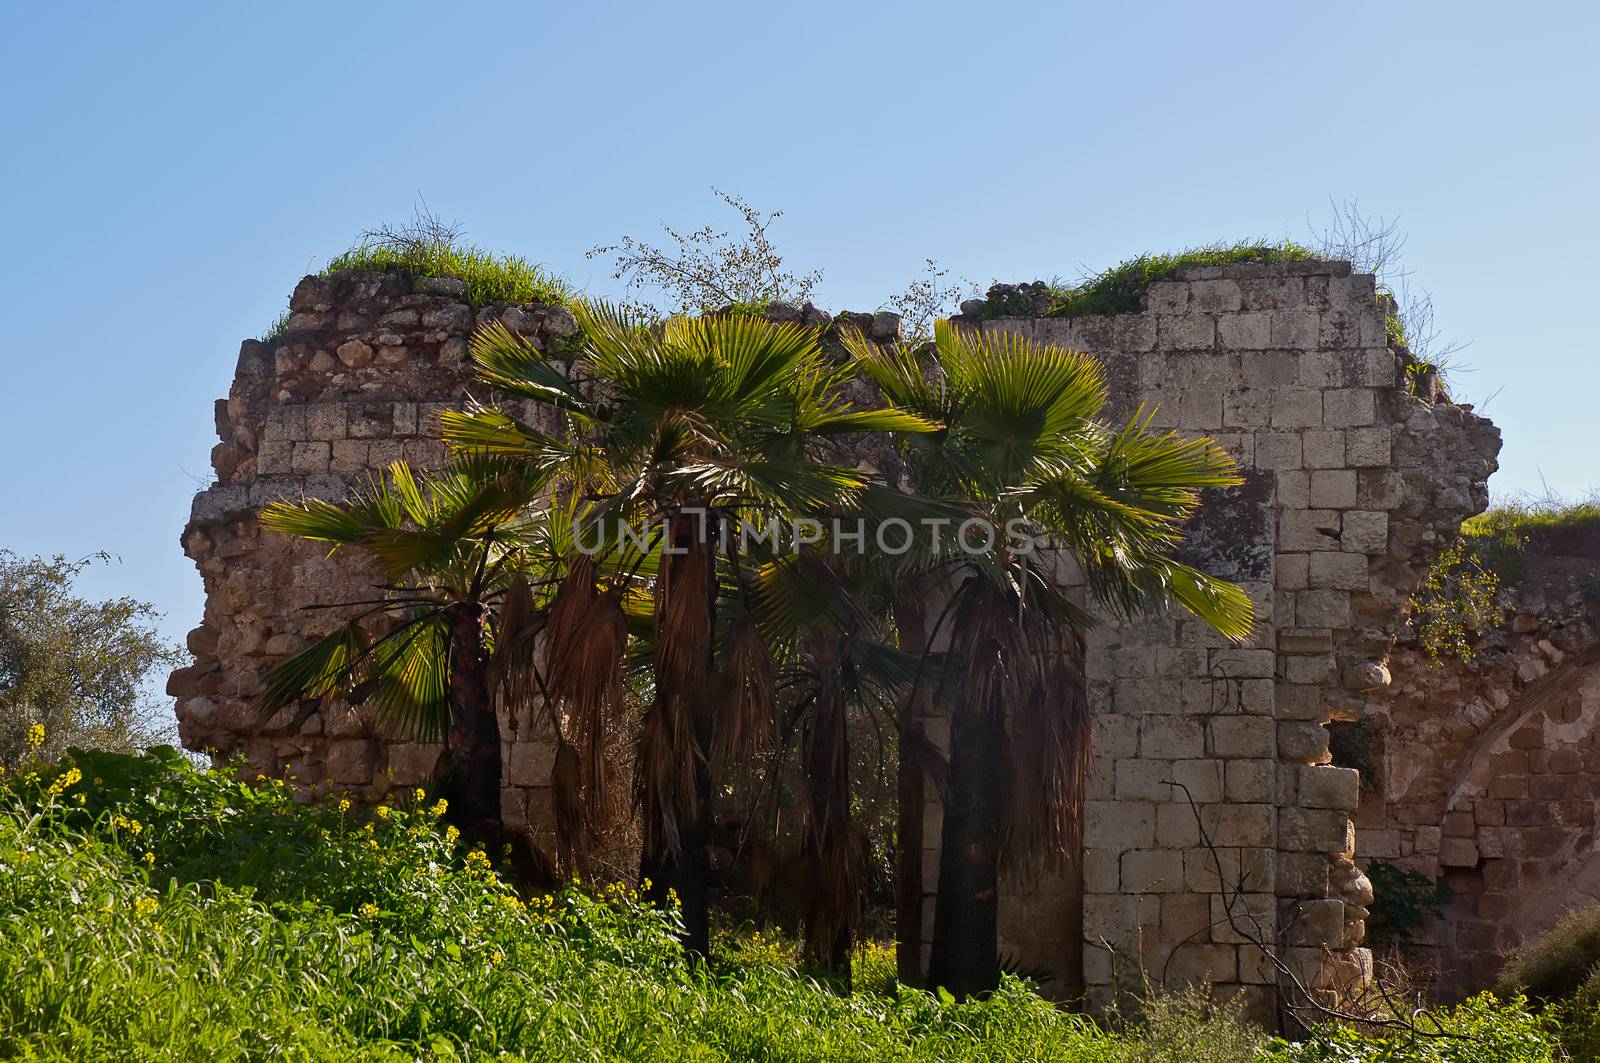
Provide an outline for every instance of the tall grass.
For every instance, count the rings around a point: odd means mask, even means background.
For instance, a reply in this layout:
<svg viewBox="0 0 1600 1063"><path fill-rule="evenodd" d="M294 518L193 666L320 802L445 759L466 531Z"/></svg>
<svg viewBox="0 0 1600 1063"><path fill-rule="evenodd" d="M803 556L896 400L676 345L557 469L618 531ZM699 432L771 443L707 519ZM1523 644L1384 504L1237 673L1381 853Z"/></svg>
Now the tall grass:
<svg viewBox="0 0 1600 1063"><path fill-rule="evenodd" d="M535 303L564 305L574 299L577 292L563 280L521 256L499 255L460 241L367 239L332 259L322 273L328 277L351 271L394 271L409 277L452 277L466 282L465 301L475 309L488 305L508 305Z"/></svg>

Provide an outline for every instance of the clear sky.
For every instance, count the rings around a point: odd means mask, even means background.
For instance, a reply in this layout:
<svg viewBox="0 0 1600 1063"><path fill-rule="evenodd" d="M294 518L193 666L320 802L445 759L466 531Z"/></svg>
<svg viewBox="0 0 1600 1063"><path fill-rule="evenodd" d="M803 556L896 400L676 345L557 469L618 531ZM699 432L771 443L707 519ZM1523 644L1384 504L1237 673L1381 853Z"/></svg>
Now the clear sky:
<svg viewBox="0 0 1600 1063"><path fill-rule="evenodd" d="M1600 385L1600 209L1597 204L1600 5L1447 3L807 4L48 4L8 2L0 42L0 177L10 252L0 257L0 545L25 553L120 553L86 588L153 600L176 638L200 619L201 583L177 542L193 492L209 481L213 399L226 395L240 338L260 334L298 280L374 225L408 219L418 195L484 246L526 254L594 291L612 287L606 270L583 252L617 236L733 219L707 192L713 184L786 214L773 231L793 265L826 270L819 305L871 310L933 257L974 281L1078 275L1144 251L1304 230L1337 196L1398 219L1409 235L1407 258L1448 335L1473 342L1456 393L1481 402L1507 436L1494 491L1586 495L1600 483L1593 456Z"/></svg>

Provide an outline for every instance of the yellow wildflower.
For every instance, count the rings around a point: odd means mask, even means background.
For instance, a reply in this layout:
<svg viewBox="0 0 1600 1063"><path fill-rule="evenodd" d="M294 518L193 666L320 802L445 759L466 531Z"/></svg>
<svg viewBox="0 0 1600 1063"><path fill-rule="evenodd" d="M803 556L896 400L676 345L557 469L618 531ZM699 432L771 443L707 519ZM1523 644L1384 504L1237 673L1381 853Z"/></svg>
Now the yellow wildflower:
<svg viewBox="0 0 1600 1063"><path fill-rule="evenodd" d="M447 827L446 832L445 831L447 840L453 843L459 838L459 830L452 825Z"/></svg>
<svg viewBox="0 0 1600 1063"><path fill-rule="evenodd" d="M148 851L143 855L144 862L148 865L154 865L156 858L153 851Z"/></svg>
<svg viewBox="0 0 1600 1063"><path fill-rule="evenodd" d="M504 956L502 952L495 950L489 957L489 963L493 966L497 966L503 962Z"/></svg>
<svg viewBox="0 0 1600 1063"><path fill-rule="evenodd" d="M369 918L376 918L380 913L379 908L370 901L361 905L358 912L363 916Z"/></svg>
<svg viewBox="0 0 1600 1063"><path fill-rule="evenodd" d="M431 813L435 818L442 817L446 812L448 808L448 804L447 800L440 798L431 809Z"/></svg>
<svg viewBox="0 0 1600 1063"><path fill-rule="evenodd" d="M414 789L414 800L421 804L426 798L426 792L421 788Z"/></svg>
<svg viewBox="0 0 1600 1063"><path fill-rule="evenodd" d="M159 905L156 899L149 897L140 897L135 900L134 905L135 914L140 917L146 917L154 913L157 909Z"/></svg>
<svg viewBox="0 0 1600 1063"><path fill-rule="evenodd" d="M339 800L339 810L341 813L350 811L350 799L347 797L341 797Z"/></svg>
<svg viewBox="0 0 1600 1063"><path fill-rule="evenodd" d="M387 820L391 814L391 809L385 805L379 805L374 810L375 816L380 819Z"/></svg>
<svg viewBox="0 0 1600 1063"><path fill-rule="evenodd" d="M29 727L26 738L26 742L29 749L36 750L42 747L45 741L46 734L44 726L38 722Z"/></svg>

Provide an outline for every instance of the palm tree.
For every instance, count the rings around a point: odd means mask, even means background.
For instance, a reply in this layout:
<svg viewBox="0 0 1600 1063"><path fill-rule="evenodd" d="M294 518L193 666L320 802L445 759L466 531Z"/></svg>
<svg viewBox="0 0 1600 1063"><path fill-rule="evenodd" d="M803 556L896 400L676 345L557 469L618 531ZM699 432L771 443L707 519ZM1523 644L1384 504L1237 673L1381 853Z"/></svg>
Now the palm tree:
<svg viewBox="0 0 1600 1063"><path fill-rule="evenodd" d="M648 322L612 307L575 307L582 330L576 357L559 363L504 328L491 326L474 337L472 352L481 380L508 396L534 402L560 416L561 430L548 433L484 403L442 418L446 440L458 448L516 459L552 479L583 525L576 534L594 561L568 565L566 578L580 598L612 596L633 606L648 601L651 680L635 764L635 786L643 820L642 875L660 899L675 893L682 905L687 949L702 955L708 951L709 848L715 755L762 729L753 722L770 704L770 655L757 628L726 611L746 611L743 525L787 530L794 519L836 508L864 490L870 476L856 467L822 460L821 440L846 433L926 430L924 421L894 409L853 410L839 395L852 372L825 359L815 331L741 315ZM554 617L545 634L551 669L610 675L622 667L623 650L609 645L607 662ZM630 543L628 529L651 529ZM565 661L582 653L582 667Z"/></svg>
<svg viewBox="0 0 1600 1063"><path fill-rule="evenodd" d="M371 564L381 576L381 598L328 605L356 610L354 617L268 672L258 707L268 713L304 699L338 697L369 707L378 726L429 742L447 738L446 815L469 843L481 843L497 854L507 842L501 819L501 745L491 687L495 674L525 673L529 641L538 621L525 571L539 538L528 507L540 495L540 480L519 466L483 459L458 461L441 474L417 473L401 461L343 503L310 499L272 503L262 514L263 527L352 551ZM525 873L539 862L535 853L517 852Z"/></svg>
<svg viewBox="0 0 1600 1063"><path fill-rule="evenodd" d="M1089 752L1082 632L1090 620L1062 573L1061 553L1076 561L1090 597L1120 617L1177 602L1231 639L1247 638L1253 622L1252 604L1241 590L1178 562L1171 556L1201 489L1238 483L1233 461L1213 441L1153 433L1143 411L1118 430L1099 421L1107 395L1102 364L1083 354L1007 335L963 333L940 321L928 359L902 348L883 352L852 336L847 345L890 402L942 426L937 432L905 437L903 448L917 491L958 500L984 519L950 541L936 564L927 565L920 590L934 619L928 638L949 644L940 694L951 706L952 726L929 981L961 996L992 990L998 983L997 913L999 868L1056 864L1075 857L1080 841L1083 783ZM920 927L900 927L901 936L920 937Z"/></svg>

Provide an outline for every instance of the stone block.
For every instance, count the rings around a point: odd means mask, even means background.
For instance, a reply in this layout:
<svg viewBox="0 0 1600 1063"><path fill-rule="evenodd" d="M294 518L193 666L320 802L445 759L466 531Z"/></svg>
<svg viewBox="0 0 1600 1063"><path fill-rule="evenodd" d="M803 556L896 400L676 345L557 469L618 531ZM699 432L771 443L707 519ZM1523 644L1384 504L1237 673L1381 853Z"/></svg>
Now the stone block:
<svg viewBox="0 0 1600 1063"><path fill-rule="evenodd" d="M1170 794L1171 799L1185 801L1185 790L1189 798L1198 803L1209 803L1224 800L1224 762L1210 759L1176 761L1172 766L1171 777L1173 782L1181 785L1184 789L1173 787Z"/></svg>
<svg viewBox="0 0 1600 1063"><path fill-rule="evenodd" d="M1120 887L1124 893L1168 893L1181 891L1184 887L1183 851L1175 849L1158 850L1135 850L1122 853Z"/></svg>
<svg viewBox="0 0 1600 1063"><path fill-rule="evenodd" d="M1163 964L1162 975L1173 985L1185 985L1199 983L1221 986L1238 980L1238 949L1231 945L1182 942Z"/></svg>
<svg viewBox="0 0 1600 1063"><path fill-rule="evenodd" d="M1344 432L1334 430L1310 430L1303 433L1302 440L1303 457L1306 467L1317 470L1342 469L1346 462ZM1353 495L1355 476L1350 473L1351 489ZM1313 484L1317 476L1313 472ZM1313 499L1316 490L1313 486ZM1322 503L1312 502L1318 506Z"/></svg>
<svg viewBox="0 0 1600 1063"><path fill-rule="evenodd" d="M377 745L372 739L347 739L332 742L327 745L324 757L325 768L329 781L341 785L369 785L373 780L377 757Z"/></svg>
<svg viewBox="0 0 1600 1063"><path fill-rule="evenodd" d="M293 453L295 444L291 442L265 442L261 444L257 460L257 476L289 475L293 471Z"/></svg>
<svg viewBox="0 0 1600 1063"><path fill-rule="evenodd" d="M1375 410L1374 391L1366 388L1332 389L1322 393L1324 420L1327 426L1344 428L1371 426L1375 420Z"/></svg>
<svg viewBox="0 0 1600 1063"><path fill-rule="evenodd" d="M1331 865L1327 854L1320 852L1282 852L1277 855L1276 870L1276 891L1280 896L1303 898L1323 898L1329 895Z"/></svg>
<svg viewBox="0 0 1600 1063"><path fill-rule="evenodd" d="M1149 313L1161 315L1182 315L1187 313L1189 308L1189 285L1183 282L1159 281L1151 284L1147 291L1147 309Z"/></svg>
<svg viewBox="0 0 1600 1063"><path fill-rule="evenodd" d="M393 743L386 747L387 774L391 782L399 786L413 786L430 780L437 772L443 749L441 745L429 743Z"/></svg>
<svg viewBox="0 0 1600 1063"><path fill-rule="evenodd" d="M1319 315L1317 311L1306 309L1287 309L1274 311L1271 315L1270 337L1272 346L1278 348L1305 350L1315 349L1318 345L1319 329Z"/></svg>
<svg viewBox="0 0 1600 1063"><path fill-rule="evenodd" d="M306 406L306 423L307 437L312 440L329 441L345 438L347 433L346 408L342 403L322 403Z"/></svg>
<svg viewBox="0 0 1600 1063"><path fill-rule="evenodd" d="M1223 398L1223 423L1224 427L1253 429L1265 424L1270 419L1271 392L1265 388L1252 387L1228 393Z"/></svg>
<svg viewBox="0 0 1600 1063"><path fill-rule="evenodd" d="M1226 349L1242 351L1253 350L1265 350L1271 348L1271 312L1241 312L1224 314L1217 319L1217 338L1221 346Z"/></svg>
<svg viewBox="0 0 1600 1063"><path fill-rule="evenodd" d="M1241 306L1241 291L1237 281L1229 280L1200 280L1190 284L1190 309L1195 312L1210 313L1220 313L1238 311Z"/></svg>
<svg viewBox="0 0 1600 1063"><path fill-rule="evenodd" d="M1340 947L1343 938L1345 907L1343 901L1330 899L1303 901L1292 907L1283 922L1287 940L1290 945Z"/></svg>
<svg viewBox="0 0 1600 1063"><path fill-rule="evenodd" d="M1097 756L1114 758L1133 757L1138 751L1139 720L1135 717L1116 713L1102 713L1092 717L1090 725L1092 746Z"/></svg>
<svg viewBox="0 0 1600 1063"><path fill-rule="evenodd" d="M1272 757L1276 750L1276 724L1270 717L1256 716L1220 716L1211 718L1208 722L1210 753L1215 756L1225 758L1256 759Z"/></svg>
<svg viewBox="0 0 1600 1063"><path fill-rule="evenodd" d="M323 441L308 441L294 444L291 459L291 472L297 475L313 475L328 472L331 456L330 443Z"/></svg>
<svg viewBox="0 0 1600 1063"><path fill-rule="evenodd" d="M1360 554L1317 552L1310 555L1309 566L1311 584L1314 588L1355 591L1369 589L1368 558Z"/></svg>
<svg viewBox="0 0 1600 1063"><path fill-rule="evenodd" d="M1200 844L1199 823L1192 806L1186 802L1176 801L1156 805L1155 845L1163 849L1179 850Z"/></svg>
<svg viewBox="0 0 1600 1063"><path fill-rule="evenodd" d="M1119 801L1086 801L1084 817L1085 847L1120 851L1132 849L1149 848L1153 845L1155 816L1152 802Z"/></svg>
<svg viewBox="0 0 1600 1063"><path fill-rule="evenodd" d="M347 432L350 439L373 439L389 437L393 431L392 405L388 403L369 402L352 404L346 408Z"/></svg>
<svg viewBox="0 0 1600 1063"><path fill-rule="evenodd" d="M1300 307L1306 303L1305 281L1300 276L1243 280L1238 282L1241 295L1241 308L1248 311L1279 310Z"/></svg>
<svg viewBox="0 0 1600 1063"><path fill-rule="evenodd" d="M1261 469L1282 470L1293 470L1303 467L1302 441L1299 433L1277 432L1256 432L1256 467Z"/></svg>
<svg viewBox="0 0 1600 1063"><path fill-rule="evenodd" d="M1184 316L1158 317L1158 345L1165 350L1212 350L1216 345L1216 321L1211 317L1199 314L1189 314Z"/></svg>
<svg viewBox="0 0 1600 1063"><path fill-rule="evenodd" d="M1115 762L1115 790L1118 798L1125 801L1166 801L1172 799L1171 774L1171 762L1163 760L1135 759L1122 759Z"/></svg>
<svg viewBox="0 0 1600 1063"><path fill-rule="evenodd" d="M1284 388L1274 391L1272 401L1271 426L1275 428L1310 428L1321 427L1324 422L1323 402L1325 392L1302 388Z"/></svg>
<svg viewBox="0 0 1600 1063"><path fill-rule="evenodd" d="M1266 847L1272 845L1276 812L1271 804L1217 804L1202 808L1201 821L1212 844L1227 847Z"/></svg>
<svg viewBox="0 0 1600 1063"><path fill-rule="evenodd" d="M547 742L510 742L503 746L505 778L508 785L535 787L548 786L555 757L555 746Z"/></svg>
<svg viewBox="0 0 1600 1063"><path fill-rule="evenodd" d="M1309 558L1307 553L1279 553L1275 559L1275 586L1282 590L1299 590L1309 587Z"/></svg>
<svg viewBox="0 0 1600 1063"><path fill-rule="evenodd" d="M1314 628L1345 629L1351 626L1350 592L1341 590L1309 590L1295 592L1295 622L1299 627Z"/></svg>
<svg viewBox="0 0 1600 1063"><path fill-rule="evenodd" d="M1357 502L1357 477L1355 471L1348 469L1322 468L1310 472L1310 506L1324 510L1353 508Z"/></svg>
<svg viewBox="0 0 1600 1063"><path fill-rule="evenodd" d="M1274 849L1263 847L1208 847L1202 846L1185 850L1185 884L1190 891L1200 894L1246 892L1272 892L1276 878L1276 866L1279 856Z"/></svg>
<svg viewBox="0 0 1600 1063"><path fill-rule="evenodd" d="M1299 800L1301 805L1308 808L1333 809L1354 812L1359 802L1359 772L1355 769L1326 764L1302 765L1299 774Z"/></svg>
<svg viewBox="0 0 1600 1063"><path fill-rule="evenodd" d="M1117 893L1120 888L1120 854L1098 849L1090 849L1085 852L1082 859L1083 869L1083 889L1089 893ZM929 882L937 881L936 868L934 877L924 879Z"/></svg>
<svg viewBox="0 0 1600 1063"><path fill-rule="evenodd" d="M1278 848L1291 852L1346 853L1354 850L1354 831L1348 813L1335 810L1284 808L1278 818Z"/></svg>
<svg viewBox="0 0 1600 1063"><path fill-rule="evenodd" d="M1446 867L1469 868L1478 866L1480 858L1478 846L1471 838L1455 837L1441 838L1439 853L1439 862Z"/></svg>
<svg viewBox="0 0 1600 1063"><path fill-rule="evenodd" d="M368 469L367 459L368 455L368 445L365 441L340 439L332 443L331 450L330 471L352 473Z"/></svg>
<svg viewBox="0 0 1600 1063"><path fill-rule="evenodd" d="M1280 515L1278 523L1278 550L1303 552L1336 550L1340 547L1342 522L1339 510L1311 509L1298 511L1285 511ZM1300 626L1328 626L1303 624Z"/></svg>
<svg viewBox="0 0 1600 1063"><path fill-rule="evenodd" d="M1210 937L1215 942L1242 944L1249 942L1274 943L1277 922L1277 899L1272 893L1240 892L1236 885L1226 883L1221 891L1208 897Z"/></svg>
<svg viewBox="0 0 1600 1063"><path fill-rule="evenodd" d="M1204 735L1201 721L1178 715L1148 716L1142 721L1140 745L1141 757L1174 760L1196 757L1204 753Z"/></svg>
<svg viewBox="0 0 1600 1063"><path fill-rule="evenodd" d="M1328 759L1330 734L1327 728L1319 723L1304 721L1278 721L1277 726L1277 753L1282 759L1307 763L1323 763Z"/></svg>
<svg viewBox="0 0 1600 1063"><path fill-rule="evenodd" d="M1260 803L1273 801L1275 795L1276 763L1269 759L1239 759L1227 761L1225 765L1224 797L1229 802Z"/></svg>
<svg viewBox="0 0 1600 1063"><path fill-rule="evenodd" d="M1341 544L1345 550L1376 556L1386 554L1388 545L1388 513L1381 511L1348 510L1343 516Z"/></svg>

